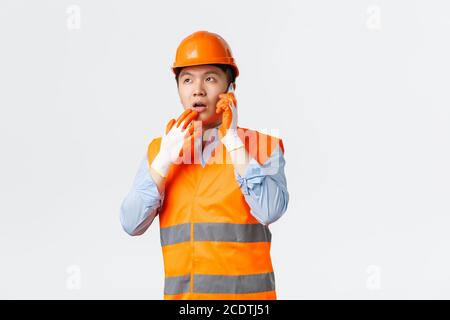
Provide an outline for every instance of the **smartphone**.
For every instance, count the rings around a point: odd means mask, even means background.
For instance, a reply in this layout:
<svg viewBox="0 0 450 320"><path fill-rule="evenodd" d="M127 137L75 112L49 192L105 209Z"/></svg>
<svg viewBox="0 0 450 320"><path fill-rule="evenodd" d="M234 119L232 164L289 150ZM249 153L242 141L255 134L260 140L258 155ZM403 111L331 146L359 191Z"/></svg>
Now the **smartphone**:
<svg viewBox="0 0 450 320"><path fill-rule="evenodd" d="M233 83L230 83L228 89L227 88L227 93L230 92L234 93L234 87Z"/></svg>

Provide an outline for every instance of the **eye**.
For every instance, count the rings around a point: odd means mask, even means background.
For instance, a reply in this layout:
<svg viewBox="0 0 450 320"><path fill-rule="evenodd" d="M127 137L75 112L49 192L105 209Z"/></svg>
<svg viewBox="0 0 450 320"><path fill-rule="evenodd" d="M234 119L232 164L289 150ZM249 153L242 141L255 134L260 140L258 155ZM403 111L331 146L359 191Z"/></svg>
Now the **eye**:
<svg viewBox="0 0 450 320"><path fill-rule="evenodd" d="M185 78L183 81L183 83L188 83L188 81L192 80L189 78Z"/></svg>
<svg viewBox="0 0 450 320"><path fill-rule="evenodd" d="M210 76L211 77L207 77L206 80L207 81L209 80L207 79L215 80L215 78Z"/></svg>

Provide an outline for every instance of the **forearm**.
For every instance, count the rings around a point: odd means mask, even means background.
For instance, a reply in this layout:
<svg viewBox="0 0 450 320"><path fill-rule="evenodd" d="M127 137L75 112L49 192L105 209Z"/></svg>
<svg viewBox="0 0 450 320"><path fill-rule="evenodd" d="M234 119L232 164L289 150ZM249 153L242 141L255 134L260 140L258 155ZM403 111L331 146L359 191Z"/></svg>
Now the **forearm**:
<svg viewBox="0 0 450 320"><path fill-rule="evenodd" d="M250 207L252 215L262 224L267 225L277 221L286 211L289 199L289 195L287 191L286 186L281 184L270 176L266 176L260 185L248 189L248 193L243 195Z"/></svg>
<svg viewBox="0 0 450 320"><path fill-rule="evenodd" d="M129 235L134 236L140 235L144 233L152 223L158 212L160 205L159 200L154 201L150 199L146 199L146 197L136 190L131 190L122 203L121 208L120 219L122 227Z"/></svg>
<svg viewBox="0 0 450 320"><path fill-rule="evenodd" d="M157 214L160 207L163 201L164 194L160 192L155 180L152 176L148 163L147 157L145 155L142 160L138 171L136 175L131 189L123 201L121 207L120 214L120 218L123 229L130 235L140 235L148 228ZM163 185L158 177L155 178Z"/></svg>
<svg viewBox="0 0 450 320"><path fill-rule="evenodd" d="M286 179L284 172L285 160L279 148L273 152L269 159L262 165L252 158L248 162L243 174L239 172L237 166L235 166L235 173L237 181L246 200L251 210L252 215L261 223L266 225L272 223L280 218L285 212L287 208L289 200L289 196Z"/></svg>

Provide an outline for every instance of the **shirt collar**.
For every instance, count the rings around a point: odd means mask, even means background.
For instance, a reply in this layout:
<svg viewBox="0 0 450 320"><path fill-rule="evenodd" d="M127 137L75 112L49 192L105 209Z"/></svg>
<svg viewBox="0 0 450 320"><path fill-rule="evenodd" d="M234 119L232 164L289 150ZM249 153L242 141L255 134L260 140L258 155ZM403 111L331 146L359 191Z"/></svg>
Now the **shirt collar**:
<svg viewBox="0 0 450 320"><path fill-rule="evenodd" d="M205 141L207 143L211 143L217 140L218 138L218 128L219 128L221 124L220 124L216 126L208 129L203 132L203 141Z"/></svg>

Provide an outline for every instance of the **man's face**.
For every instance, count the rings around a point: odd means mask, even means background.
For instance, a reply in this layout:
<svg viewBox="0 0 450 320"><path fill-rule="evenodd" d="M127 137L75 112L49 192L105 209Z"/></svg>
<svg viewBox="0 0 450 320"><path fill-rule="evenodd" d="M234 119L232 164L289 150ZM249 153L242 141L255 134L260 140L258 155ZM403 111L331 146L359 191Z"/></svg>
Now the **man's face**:
<svg viewBox="0 0 450 320"><path fill-rule="evenodd" d="M211 128L220 124L222 119L222 114L216 114L216 104L219 99L218 95L227 91L227 78L225 72L213 65L200 65L198 66L184 67L179 74L178 85L178 90L181 102L185 110L189 108L195 110L199 113L197 120L201 120L204 129Z"/></svg>

